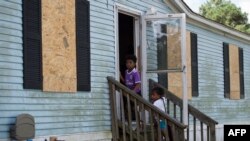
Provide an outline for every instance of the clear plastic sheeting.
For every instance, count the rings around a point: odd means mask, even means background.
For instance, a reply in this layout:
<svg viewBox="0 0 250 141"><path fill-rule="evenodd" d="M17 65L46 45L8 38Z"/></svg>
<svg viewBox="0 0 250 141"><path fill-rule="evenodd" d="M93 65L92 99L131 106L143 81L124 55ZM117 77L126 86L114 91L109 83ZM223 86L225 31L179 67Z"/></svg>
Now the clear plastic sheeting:
<svg viewBox="0 0 250 141"><path fill-rule="evenodd" d="M149 71L153 71L174 70L181 70L182 65L181 46L181 24L180 19L176 19L172 18L174 19L160 19L148 21L146 21L146 34L147 50L146 48L147 54L147 70Z"/></svg>

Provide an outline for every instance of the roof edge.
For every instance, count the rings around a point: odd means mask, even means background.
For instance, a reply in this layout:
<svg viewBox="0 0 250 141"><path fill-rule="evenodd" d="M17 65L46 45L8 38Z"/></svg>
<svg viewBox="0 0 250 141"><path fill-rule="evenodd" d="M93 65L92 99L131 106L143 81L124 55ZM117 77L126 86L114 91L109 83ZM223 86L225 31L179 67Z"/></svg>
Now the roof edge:
<svg viewBox="0 0 250 141"><path fill-rule="evenodd" d="M181 0L169 0L176 6L177 6L180 11L178 12L184 12L187 16L187 20L189 17L192 21L193 20L202 25L207 25L205 26L212 27L207 29L211 30L211 28L213 28L222 32L223 35L226 36L226 34L231 34L229 35L235 38L236 37L240 38L244 40L249 44L250 40L250 35L247 34L239 31L227 26L214 21L206 18L192 11L186 4L186 3ZM164 1L166 4L168 0L164 0Z"/></svg>

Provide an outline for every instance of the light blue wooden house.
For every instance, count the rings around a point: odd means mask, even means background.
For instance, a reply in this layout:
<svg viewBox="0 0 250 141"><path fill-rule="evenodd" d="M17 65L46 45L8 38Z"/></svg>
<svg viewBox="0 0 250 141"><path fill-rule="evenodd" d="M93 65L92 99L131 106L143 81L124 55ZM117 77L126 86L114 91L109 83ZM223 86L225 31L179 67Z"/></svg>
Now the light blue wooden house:
<svg viewBox="0 0 250 141"><path fill-rule="evenodd" d="M115 136L113 121L115 115L112 106L119 106L119 99L115 105L110 99L111 89L108 84L107 77L110 76L119 82L120 75L125 69L124 58L126 54L136 54L138 59L137 67L141 73L142 83L142 95L145 100L149 101L149 78L157 81L175 95L183 100L183 111L184 125L187 118L187 104L191 105L218 123L216 127L216 141L223 141L223 124L249 124L250 118L250 70L250 35L238 31L205 18L191 11L182 0L0 0L0 141L10 141L10 129L15 122L17 116L23 113L27 113L35 117L35 136L34 141L44 141L56 136L58 140L75 141L111 141Z"/></svg>

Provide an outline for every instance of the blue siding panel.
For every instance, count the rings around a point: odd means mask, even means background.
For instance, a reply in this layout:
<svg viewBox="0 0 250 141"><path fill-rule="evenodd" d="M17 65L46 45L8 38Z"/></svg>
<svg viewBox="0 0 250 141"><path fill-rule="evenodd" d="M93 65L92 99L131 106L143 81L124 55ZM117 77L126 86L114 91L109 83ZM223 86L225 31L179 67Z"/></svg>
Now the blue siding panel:
<svg viewBox="0 0 250 141"><path fill-rule="evenodd" d="M114 3L118 3L138 10L145 13L149 8L155 7L159 13L173 13L171 9L161 0L90 0L90 19L91 53L91 92L62 93L44 92L40 90L27 90L23 89L23 75L22 18L22 0L1 0L0 3L0 139L4 139L9 138L9 128L14 122L17 115L23 113L29 113L35 116L36 124L36 136L42 136L62 134L68 134L88 132L111 131L111 124L109 94L108 86L106 76L115 76L115 69L116 65L115 50L115 22ZM232 120L232 118L239 119L250 119L250 107L249 103L250 93L250 74L250 64L250 44L245 44L233 39L225 37L187 23L187 29L198 34L198 40L199 93L199 97L194 97L189 102L195 106L220 122L224 122ZM224 99L223 64L222 42L226 42L238 45L244 49L245 97L243 100L232 100ZM149 58L155 59L156 53L151 51Z"/></svg>
<svg viewBox="0 0 250 141"><path fill-rule="evenodd" d="M188 102L207 114L212 117L220 123L234 123L232 122L241 123L239 122L246 123L250 118L250 107L249 103L250 91L249 87L250 83L250 76L245 74L250 73L250 68L249 64L247 64L250 60L250 44L246 44L236 40L223 36L219 35L198 27L188 24L187 25L187 29L198 34L198 56L199 78L199 97L193 98ZM224 85L223 62L223 52L222 43L225 42L236 45L243 48L244 58L244 71L245 95L245 99L237 100L224 99Z"/></svg>
<svg viewBox="0 0 250 141"><path fill-rule="evenodd" d="M18 10L22 11L20 10L22 10L21 2L20 1L22 0L15 0L17 1L13 0L9 1L11 0L1 0L0 3L1 6L4 7L11 9Z"/></svg>
<svg viewBox="0 0 250 141"><path fill-rule="evenodd" d="M12 29L22 30L22 25L21 24L9 22L4 20L5 19L0 19L0 27Z"/></svg>

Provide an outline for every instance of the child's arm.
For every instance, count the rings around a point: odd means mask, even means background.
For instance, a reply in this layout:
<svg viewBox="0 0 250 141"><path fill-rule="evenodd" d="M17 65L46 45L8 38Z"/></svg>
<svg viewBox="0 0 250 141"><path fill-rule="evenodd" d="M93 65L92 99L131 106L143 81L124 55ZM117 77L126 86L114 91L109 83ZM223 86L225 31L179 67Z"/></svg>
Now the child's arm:
<svg viewBox="0 0 250 141"><path fill-rule="evenodd" d="M121 74L120 72L120 79L122 83L125 83L125 81L122 75Z"/></svg>
<svg viewBox="0 0 250 141"><path fill-rule="evenodd" d="M133 90L136 92L140 91L141 89L141 81L139 72L135 73L134 76L135 86Z"/></svg>
<svg viewBox="0 0 250 141"><path fill-rule="evenodd" d="M132 89L136 92L139 92L136 90L140 90L141 84L142 83L136 83L134 89Z"/></svg>

